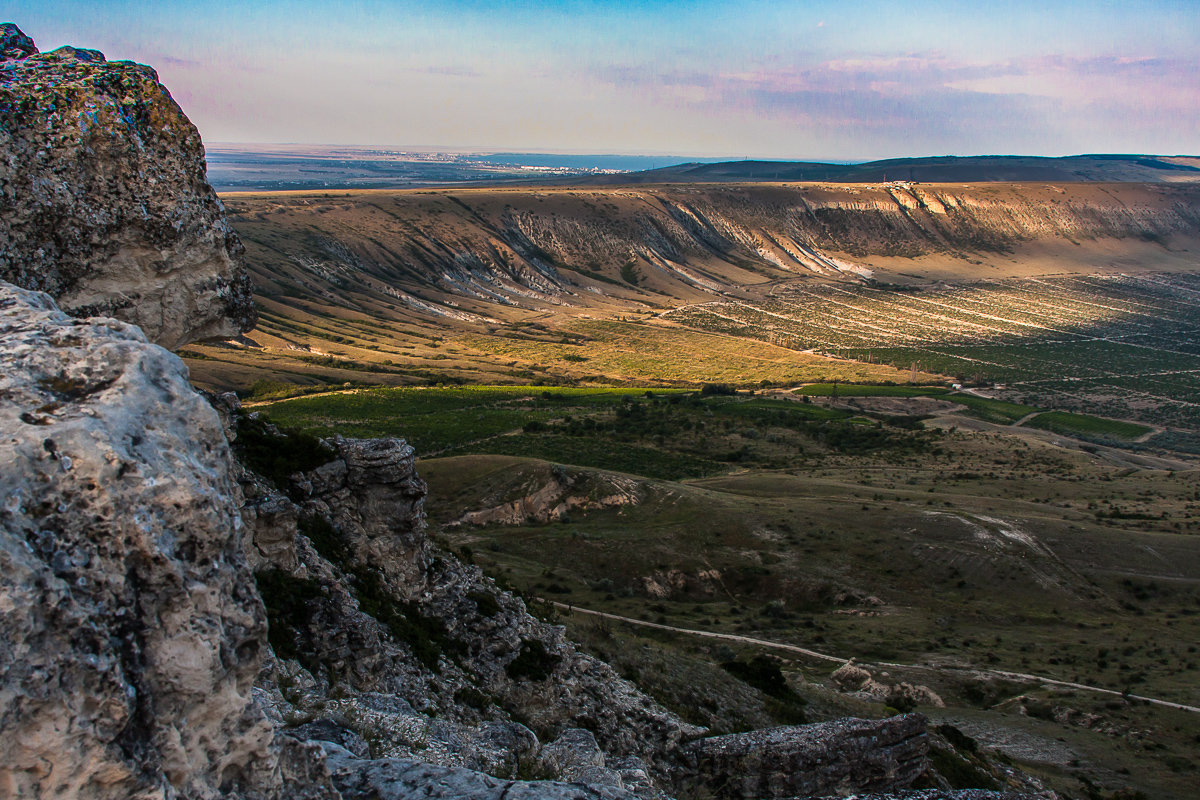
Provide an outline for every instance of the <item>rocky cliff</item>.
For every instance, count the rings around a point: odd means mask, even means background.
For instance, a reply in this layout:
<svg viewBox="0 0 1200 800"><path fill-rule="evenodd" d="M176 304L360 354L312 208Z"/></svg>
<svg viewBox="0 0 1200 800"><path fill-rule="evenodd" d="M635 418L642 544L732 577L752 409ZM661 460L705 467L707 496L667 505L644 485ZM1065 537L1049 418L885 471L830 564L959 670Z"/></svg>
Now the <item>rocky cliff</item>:
<svg viewBox="0 0 1200 800"><path fill-rule="evenodd" d="M0 280L51 294L65 311L80 316L103 313L140 326L151 340L170 348L199 339L234 336L252 326L254 318L250 287L241 259L242 248L206 178L201 137L148 66L123 61L109 62L97 51L65 47L43 54L12 24L0 30Z"/></svg>
<svg viewBox="0 0 1200 800"><path fill-rule="evenodd" d="M284 435L233 409L228 416L244 463L266 472L277 451L291 452L293 464L307 456L307 467L272 486L250 469L242 473L250 537L247 543L272 622L276 658L264 675L265 697L277 720L326 721L314 730L342 729L340 736L364 743L360 755L415 758L514 777L537 763L544 743L586 727L593 751L633 772L661 772L683 738L702 733L658 706L603 663L580 653L565 639L563 630L530 617L522 601L499 589L478 570L435 548L424 534L424 484L415 473L413 449L399 440L337 440L328 454ZM618 768L605 773L618 786L625 785Z"/></svg>
<svg viewBox="0 0 1200 800"><path fill-rule="evenodd" d="M621 303L630 309L744 292L747 286L787 280L892 280L915 271L937 275L996 278L1022 273L1014 258L1047 272L1069 271L1079 264L1178 268L1200 241L1200 185L1124 184L700 185L604 188L472 189L328 197L301 195L240 196L230 204L235 223L246 240L259 293L282 307L314 301L399 318L441 318L444 322L494 324L506 305L564 312Z"/></svg>

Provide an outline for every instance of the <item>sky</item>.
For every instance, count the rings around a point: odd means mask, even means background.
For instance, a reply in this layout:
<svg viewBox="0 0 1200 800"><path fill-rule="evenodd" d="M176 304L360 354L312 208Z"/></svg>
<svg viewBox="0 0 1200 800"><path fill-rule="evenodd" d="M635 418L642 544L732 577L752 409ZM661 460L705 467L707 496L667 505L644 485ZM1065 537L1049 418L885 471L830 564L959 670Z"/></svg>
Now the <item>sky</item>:
<svg viewBox="0 0 1200 800"><path fill-rule="evenodd" d="M108 58L150 63L208 142L346 144L537 152L633 153L820 160L858 160L925 155L1129 153L1200 154L1200 3L1195 0L993 0L782 2L706 0L567 0L562 2L347 0L335 4L305 0L246 2L0 0L0 21L13 21L44 50L67 44L102 50Z"/></svg>

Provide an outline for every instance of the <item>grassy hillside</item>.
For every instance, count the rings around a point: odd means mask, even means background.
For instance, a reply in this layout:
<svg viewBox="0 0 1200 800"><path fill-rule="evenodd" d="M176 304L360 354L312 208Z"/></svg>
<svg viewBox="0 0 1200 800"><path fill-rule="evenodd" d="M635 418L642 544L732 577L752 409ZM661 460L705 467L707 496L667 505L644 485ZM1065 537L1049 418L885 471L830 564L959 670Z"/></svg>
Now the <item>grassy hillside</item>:
<svg viewBox="0 0 1200 800"><path fill-rule="evenodd" d="M706 391L513 387L381 389L275 401L264 409L278 422L322 433L405 436L418 448L432 530L445 544L568 625L572 635L690 720L724 730L846 713L884 714L886 700L841 692L829 676L838 663L752 645L634 627L552 608L551 601L691 630L751 637L858 660L880 680L926 685L946 703L918 708L1001 750L1074 796L1111 797L1124 786L1161 798L1188 798L1200 752L1200 715L1130 699L1133 694L1200 707L1200 473L1192 464L1063 439L1063 419L1084 433L1135 434L1108 421L1001 403L932 387L820 385L750 394L711 385ZM777 660L799 700L784 703L748 681L747 665L766 653ZM1111 690L1108 695L1004 676L998 673L1024 673ZM1027 426L1045 415L1051 431Z"/></svg>

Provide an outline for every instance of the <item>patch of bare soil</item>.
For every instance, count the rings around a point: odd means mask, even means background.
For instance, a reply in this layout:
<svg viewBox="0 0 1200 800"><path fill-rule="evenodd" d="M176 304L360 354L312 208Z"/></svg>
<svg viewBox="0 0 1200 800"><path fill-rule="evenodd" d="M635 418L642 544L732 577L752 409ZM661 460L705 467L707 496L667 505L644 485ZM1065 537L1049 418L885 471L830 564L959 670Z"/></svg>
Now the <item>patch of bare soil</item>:
<svg viewBox="0 0 1200 800"><path fill-rule="evenodd" d="M953 413L962 409L960 405L951 402L930 397L915 397L909 398L880 396L878 397L854 397L835 403L835 407L843 408L847 410L902 416L932 416Z"/></svg>
<svg viewBox="0 0 1200 800"><path fill-rule="evenodd" d="M988 721L968 717L948 716L938 719L954 726L974 739L982 746L1000 751L1012 758L1020 761L1053 765L1063 767L1080 758L1080 754L1062 742L1015 725L998 725L994 720Z"/></svg>

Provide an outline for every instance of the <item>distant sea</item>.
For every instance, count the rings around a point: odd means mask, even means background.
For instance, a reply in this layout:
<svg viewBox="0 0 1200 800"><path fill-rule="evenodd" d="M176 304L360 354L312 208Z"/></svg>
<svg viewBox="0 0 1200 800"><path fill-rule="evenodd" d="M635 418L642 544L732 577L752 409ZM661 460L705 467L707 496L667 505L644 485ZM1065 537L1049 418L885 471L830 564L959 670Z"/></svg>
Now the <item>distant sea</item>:
<svg viewBox="0 0 1200 800"><path fill-rule="evenodd" d="M452 152L439 152L426 148L407 149L384 147L245 144L217 144L207 147L208 178L218 192L241 191L323 190L415 188L459 184L535 182L588 175L649 170L685 163L716 163L727 159L686 156L650 155Z"/></svg>

